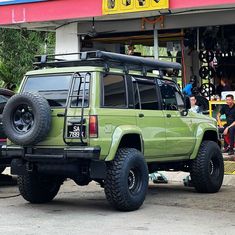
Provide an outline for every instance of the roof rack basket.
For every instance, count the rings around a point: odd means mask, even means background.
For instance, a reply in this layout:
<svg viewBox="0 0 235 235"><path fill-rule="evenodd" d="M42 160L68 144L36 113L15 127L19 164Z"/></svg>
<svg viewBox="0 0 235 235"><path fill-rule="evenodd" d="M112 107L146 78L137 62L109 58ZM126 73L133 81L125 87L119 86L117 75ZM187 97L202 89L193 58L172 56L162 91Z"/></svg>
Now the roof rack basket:
<svg viewBox="0 0 235 235"><path fill-rule="evenodd" d="M37 68L52 67L64 67L81 66L86 65L93 66L91 65L97 66L102 65L107 71L110 67L121 68L125 70L139 70L146 74L147 71L158 70L175 69L180 70L182 66L178 63L172 62L166 62L154 59L140 57L121 54L116 53L97 50L98 51L92 51L76 53L61 54L41 55L35 56L36 61L33 65ZM63 59L68 56L76 56L80 59L73 60L69 60Z"/></svg>

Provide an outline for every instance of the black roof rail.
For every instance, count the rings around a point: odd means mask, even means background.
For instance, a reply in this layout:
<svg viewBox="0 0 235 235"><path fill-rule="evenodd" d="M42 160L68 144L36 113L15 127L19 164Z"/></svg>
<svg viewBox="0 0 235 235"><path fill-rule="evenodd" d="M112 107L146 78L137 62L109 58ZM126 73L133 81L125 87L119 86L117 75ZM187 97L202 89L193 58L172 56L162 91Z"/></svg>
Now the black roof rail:
<svg viewBox="0 0 235 235"><path fill-rule="evenodd" d="M139 70L145 73L150 70L158 70L175 69L180 70L182 66L178 63L172 62L166 62L154 59L140 57L138 56L127 55L110 52L107 52L98 50L96 51L92 51L76 53L58 54L45 55L35 56L36 61L33 65L37 68L50 67L66 67L87 65L94 66L100 66L98 65L104 66L106 70L111 67L116 67L121 68L127 71L131 69L135 70ZM64 58L71 55L78 56L78 59L74 60L65 60Z"/></svg>

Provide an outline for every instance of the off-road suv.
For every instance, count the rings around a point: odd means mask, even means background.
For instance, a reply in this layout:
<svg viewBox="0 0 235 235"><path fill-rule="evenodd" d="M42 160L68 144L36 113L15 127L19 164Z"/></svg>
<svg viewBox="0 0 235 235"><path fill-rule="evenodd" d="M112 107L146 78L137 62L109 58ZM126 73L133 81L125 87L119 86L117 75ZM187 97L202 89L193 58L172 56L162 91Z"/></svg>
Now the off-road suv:
<svg viewBox="0 0 235 235"><path fill-rule="evenodd" d="M214 193L220 189L223 179L223 161L218 139L217 127L214 119L187 111L190 107L189 99L183 97L175 83L161 78L162 71L169 68L180 69L180 65L176 63L171 63L131 56L99 51L81 53L79 60L67 61L60 56L40 56L35 64L38 69L27 73L22 83L18 94L12 97L5 107L3 115L3 124L9 140L8 144L2 148L2 155L13 159L11 165L12 173L18 175L19 190L24 199L32 203L43 203L51 201L57 194L61 185L66 178L71 178L79 185L86 185L93 180L98 182L104 189L107 199L114 208L125 211L136 210L141 206L145 198L148 186L148 174L160 170L178 170L190 172L193 185L198 192L207 193Z"/></svg>

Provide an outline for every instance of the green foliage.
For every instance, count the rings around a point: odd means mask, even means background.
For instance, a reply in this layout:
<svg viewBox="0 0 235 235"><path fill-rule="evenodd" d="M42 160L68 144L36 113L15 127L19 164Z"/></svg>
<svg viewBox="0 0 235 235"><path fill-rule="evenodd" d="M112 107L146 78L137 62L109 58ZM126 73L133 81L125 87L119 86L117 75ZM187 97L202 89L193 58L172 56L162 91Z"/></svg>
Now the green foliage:
<svg viewBox="0 0 235 235"><path fill-rule="evenodd" d="M45 43L50 45L54 45L55 41L54 34L45 32L29 31L25 30L7 29L0 29L0 79L4 85L4 86L9 88L12 84L19 85L26 71L31 70L34 58L35 55L44 53L45 47Z"/></svg>

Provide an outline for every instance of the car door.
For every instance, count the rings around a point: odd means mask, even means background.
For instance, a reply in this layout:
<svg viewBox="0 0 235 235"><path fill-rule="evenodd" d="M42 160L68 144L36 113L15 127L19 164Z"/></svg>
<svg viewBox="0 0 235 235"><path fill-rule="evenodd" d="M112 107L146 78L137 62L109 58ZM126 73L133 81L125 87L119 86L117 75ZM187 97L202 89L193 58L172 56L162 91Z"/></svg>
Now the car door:
<svg viewBox="0 0 235 235"><path fill-rule="evenodd" d="M188 115L185 115L185 112L181 112L184 110L184 104L183 97L175 83L169 80L163 80L159 79L158 82L162 98L162 103L165 120L166 130L166 146L167 150L166 152L168 156L180 157L183 156L188 156L194 147L195 142L196 142L194 130L194 126L192 122L192 118Z"/></svg>
<svg viewBox="0 0 235 235"><path fill-rule="evenodd" d="M165 142L166 137L165 128L165 119L163 115L163 111L160 108L160 100L159 95L156 88L156 83L154 80L146 79L135 77L133 77L134 94L135 94L134 104L136 112L137 125L141 129L144 146L144 154L146 159L151 161L157 157L164 157L166 149Z"/></svg>

